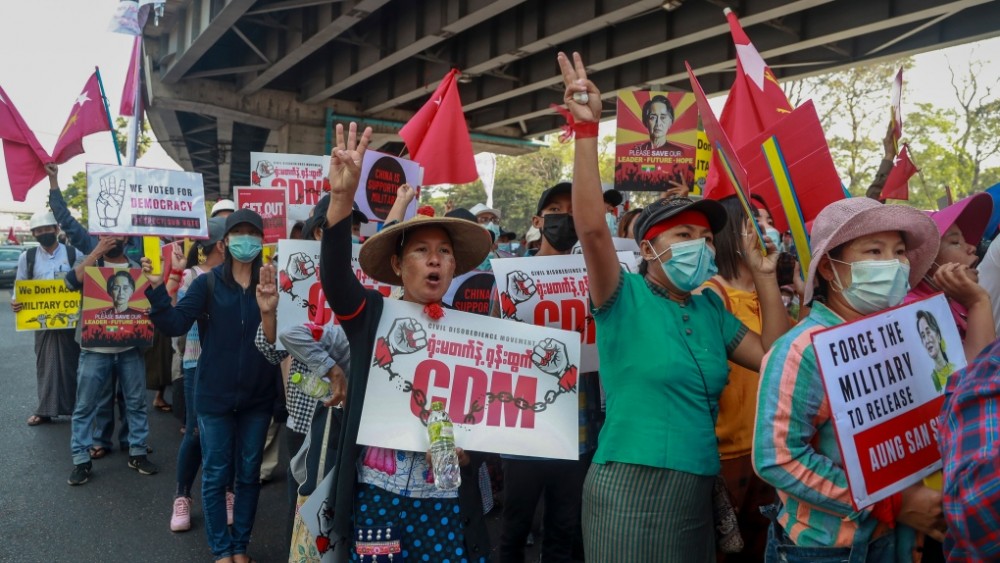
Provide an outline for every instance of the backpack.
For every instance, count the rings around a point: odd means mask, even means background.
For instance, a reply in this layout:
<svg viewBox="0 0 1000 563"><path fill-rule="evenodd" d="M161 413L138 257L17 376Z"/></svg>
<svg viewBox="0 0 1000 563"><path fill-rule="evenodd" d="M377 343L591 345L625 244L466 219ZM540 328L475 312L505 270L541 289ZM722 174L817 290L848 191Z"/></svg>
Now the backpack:
<svg viewBox="0 0 1000 563"><path fill-rule="evenodd" d="M26 279L33 279L34 267L36 261L37 253L39 247L31 247L26 252ZM76 248L67 244L65 246L67 253L67 258L70 269L74 268L76 260Z"/></svg>

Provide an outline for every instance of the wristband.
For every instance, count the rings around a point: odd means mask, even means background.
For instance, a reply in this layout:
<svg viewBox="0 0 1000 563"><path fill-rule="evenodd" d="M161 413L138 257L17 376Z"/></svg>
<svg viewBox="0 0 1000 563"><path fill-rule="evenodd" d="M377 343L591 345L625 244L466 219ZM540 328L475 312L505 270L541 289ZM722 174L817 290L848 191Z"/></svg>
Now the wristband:
<svg viewBox="0 0 1000 563"><path fill-rule="evenodd" d="M598 122L577 122L572 125L572 129L577 140L589 138L594 138L598 136L599 124Z"/></svg>

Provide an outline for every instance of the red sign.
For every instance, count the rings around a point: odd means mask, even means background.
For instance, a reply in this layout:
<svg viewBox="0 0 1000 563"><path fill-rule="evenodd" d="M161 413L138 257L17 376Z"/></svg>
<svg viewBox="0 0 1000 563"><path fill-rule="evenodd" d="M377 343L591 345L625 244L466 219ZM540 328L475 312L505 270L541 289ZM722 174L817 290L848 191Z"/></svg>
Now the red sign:
<svg viewBox="0 0 1000 563"><path fill-rule="evenodd" d="M264 228L263 244L273 244L287 236L286 223L287 212L286 199L286 193L284 189L274 188L237 187L235 191L236 202L239 208L251 209L262 217Z"/></svg>

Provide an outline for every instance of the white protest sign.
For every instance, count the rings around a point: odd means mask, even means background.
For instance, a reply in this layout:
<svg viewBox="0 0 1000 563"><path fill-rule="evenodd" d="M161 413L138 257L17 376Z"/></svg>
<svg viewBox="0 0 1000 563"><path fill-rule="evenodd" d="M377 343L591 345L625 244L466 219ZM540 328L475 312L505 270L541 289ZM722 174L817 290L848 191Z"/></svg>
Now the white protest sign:
<svg viewBox="0 0 1000 563"><path fill-rule="evenodd" d="M432 320L418 304L386 299L379 323L358 438L360 444L410 451L426 451L429 444L425 423L432 402L441 401L455 425L456 445L467 450L577 460L579 443L577 379L579 360L579 338L575 333L505 321L446 309L443 318Z"/></svg>
<svg viewBox="0 0 1000 563"><path fill-rule="evenodd" d="M917 482L942 466L937 440L937 419L943 399L942 390L949 375L966 365L962 343L945 296L940 295L815 333L812 340L823 379L854 503L860 510Z"/></svg>
<svg viewBox="0 0 1000 563"><path fill-rule="evenodd" d="M594 319L590 312L589 293L589 279L582 254L552 256L494 259L491 263L497 282L501 317L536 325L553 327L576 332L579 336L581 347L581 372L599 371L599 362ZM626 271L633 272L634 256L631 252L618 252L618 260Z"/></svg>
<svg viewBox="0 0 1000 563"><path fill-rule="evenodd" d="M277 261L279 288L279 304L277 314L277 330L279 334L290 328L309 322L322 325L330 320L332 313L323 292L319 276L320 251L321 245L320 241L283 239L278 241ZM360 245L354 244L352 248L352 267L358 280L368 289L375 289L385 296L389 296L394 287L369 278L362 270L358 261ZM284 349L279 340L275 345L280 349Z"/></svg>
<svg viewBox="0 0 1000 563"><path fill-rule="evenodd" d="M139 235L181 237L200 239L208 238L202 174L189 172L99 164L87 164L89 232L98 235Z"/></svg>
<svg viewBox="0 0 1000 563"><path fill-rule="evenodd" d="M289 231L295 222L308 219L309 213L323 195L329 191L328 175L329 163L329 156L251 152L251 185L261 187L282 188L287 191L287 219Z"/></svg>

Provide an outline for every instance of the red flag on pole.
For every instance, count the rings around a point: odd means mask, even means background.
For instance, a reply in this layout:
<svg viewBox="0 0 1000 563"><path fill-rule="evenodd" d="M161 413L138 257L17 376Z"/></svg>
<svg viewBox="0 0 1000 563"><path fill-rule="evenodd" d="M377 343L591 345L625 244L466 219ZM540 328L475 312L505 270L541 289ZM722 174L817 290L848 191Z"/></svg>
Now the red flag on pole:
<svg viewBox="0 0 1000 563"><path fill-rule="evenodd" d="M750 40L731 9L727 8L723 11L727 18L736 51L736 76L721 114L719 121L735 147L739 149L794 110L774 75ZM718 166L713 155L713 160L706 183L705 196L714 199L720 199L734 193L727 179L718 173Z"/></svg>
<svg viewBox="0 0 1000 563"><path fill-rule="evenodd" d="M15 245L21 244L20 243L15 234L13 225L9 229L7 236L7 243Z"/></svg>
<svg viewBox="0 0 1000 563"><path fill-rule="evenodd" d="M54 162L61 164L73 157L84 152L82 141L86 135L103 131L110 131L111 128L103 102L96 72L88 80L80 95L76 98L69 117L60 135L52 156Z"/></svg>
<svg viewBox="0 0 1000 563"><path fill-rule="evenodd" d="M141 55L141 36L135 36L132 51L122 93L122 98L120 104L119 116L133 116L135 113L135 106L136 92L138 88L140 67L139 63L139 59Z"/></svg>
<svg viewBox="0 0 1000 563"><path fill-rule="evenodd" d="M4 90L0 87L0 138L2 142L9 182L13 199L21 202L25 201L27 192L36 184L45 177L44 163L51 160L48 154L42 147L32 131L27 125Z"/></svg>
<svg viewBox="0 0 1000 563"><path fill-rule="evenodd" d="M901 149L883 187L880 198L884 200L888 199L908 200L908 180L919 171L908 156L908 147L905 143Z"/></svg>
<svg viewBox="0 0 1000 563"><path fill-rule="evenodd" d="M464 116L457 86L458 69L453 69L444 78L429 100L407 123L399 132L405 143L412 159L424 168L423 182L427 185L446 183L458 184L471 182L478 178L470 137Z"/></svg>

